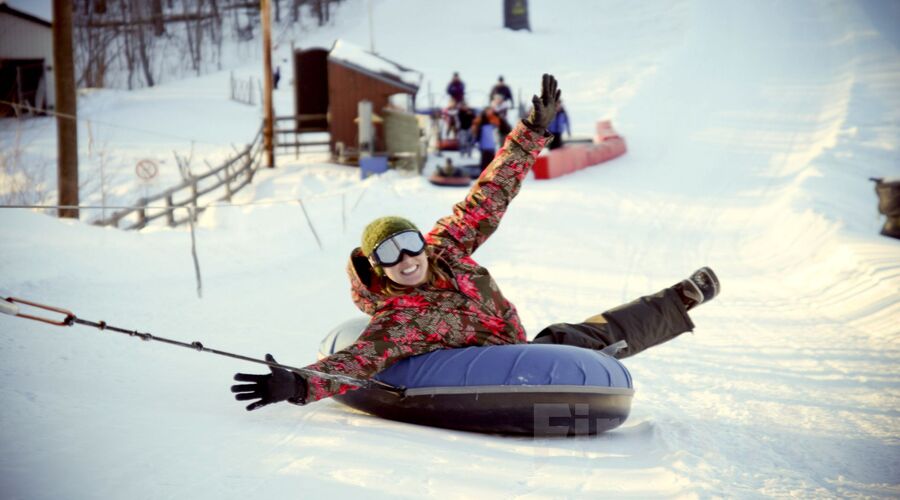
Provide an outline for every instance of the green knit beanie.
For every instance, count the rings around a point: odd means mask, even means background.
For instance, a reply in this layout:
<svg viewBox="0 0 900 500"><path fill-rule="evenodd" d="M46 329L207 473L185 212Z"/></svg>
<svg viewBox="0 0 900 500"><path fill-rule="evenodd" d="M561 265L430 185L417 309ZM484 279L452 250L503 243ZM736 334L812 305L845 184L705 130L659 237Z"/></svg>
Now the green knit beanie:
<svg viewBox="0 0 900 500"><path fill-rule="evenodd" d="M363 231L361 243L361 250L366 257L370 257L376 246L390 236L399 232L406 230L419 230L411 221L404 218L396 216L385 216L377 219L371 222Z"/></svg>

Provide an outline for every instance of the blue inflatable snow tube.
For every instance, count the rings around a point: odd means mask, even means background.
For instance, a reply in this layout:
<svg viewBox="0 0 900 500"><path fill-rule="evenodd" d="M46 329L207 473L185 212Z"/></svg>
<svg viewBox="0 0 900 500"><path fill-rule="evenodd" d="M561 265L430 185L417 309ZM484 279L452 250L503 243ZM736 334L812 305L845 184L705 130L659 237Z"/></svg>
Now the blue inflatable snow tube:
<svg viewBox="0 0 900 500"><path fill-rule="evenodd" d="M383 418L438 427L490 433L559 436L596 434L618 427L628 416L634 391L630 374L623 364L613 357L600 352L571 346L538 344L516 344L439 350L405 359L378 374L375 378L394 386L407 388L403 396L379 389L357 389L336 397L337 400L351 407ZM326 356L351 344L367 324L367 317L343 323L323 341L319 356Z"/></svg>

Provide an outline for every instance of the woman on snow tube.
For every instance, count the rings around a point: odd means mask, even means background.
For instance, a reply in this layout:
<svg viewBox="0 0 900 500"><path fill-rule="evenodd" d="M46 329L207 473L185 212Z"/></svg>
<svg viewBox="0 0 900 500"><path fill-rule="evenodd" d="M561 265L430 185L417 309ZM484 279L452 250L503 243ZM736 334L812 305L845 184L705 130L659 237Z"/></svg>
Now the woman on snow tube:
<svg viewBox="0 0 900 500"><path fill-rule="evenodd" d="M546 131L556 112L561 95L554 77L544 74L540 97L534 96L531 114L513 129L502 148L465 197L424 236L411 221L400 217L384 217L374 220L364 229L361 247L352 250L348 266L353 302L372 318L355 343L306 367L316 372L369 379L403 359L441 349L527 343L527 337L514 306L504 296L488 272L471 257L495 230L540 151L553 137ZM615 355L622 359L669 340L695 327L686 312L718 295L719 283L711 269L704 267L673 286L573 324L561 323L545 327L531 342L538 344L563 344L599 350L624 339L628 346ZM305 405L356 388L339 381L300 374L273 367L269 375L235 374L235 380L249 382L231 387L237 400L250 402L248 410L284 400Z"/></svg>

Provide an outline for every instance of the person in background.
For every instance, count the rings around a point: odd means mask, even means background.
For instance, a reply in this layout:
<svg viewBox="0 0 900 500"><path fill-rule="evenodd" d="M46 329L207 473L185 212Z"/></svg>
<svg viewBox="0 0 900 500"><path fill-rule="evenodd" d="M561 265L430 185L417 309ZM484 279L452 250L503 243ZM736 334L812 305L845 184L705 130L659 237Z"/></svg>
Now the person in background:
<svg viewBox="0 0 900 500"><path fill-rule="evenodd" d="M437 168L439 174L444 177L459 177L463 175L460 169L455 166L454 165L451 158L448 157L443 165Z"/></svg>
<svg viewBox="0 0 900 500"><path fill-rule="evenodd" d="M501 94L494 94L490 104L490 107L495 115L496 115L503 124L498 124L498 128L501 132L501 138L504 138L512 130L506 117L508 112L512 105L512 101L505 100Z"/></svg>
<svg viewBox="0 0 900 500"><path fill-rule="evenodd" d="M444 123L446 132L445 137L451 138L458 136L459 128L459 102L452 98L451 98L447 107L442 110L442 116Z"/></svg>
<svg viewBox="0 0 900 500"><path fill-rule="evenodd" d="M275 70L273 74L273 85L274 89L278 89L279 82L281 78L280 66L276 66Z"/></svg>
<svg viewBox="0 0 900 500"><path fill-rule="evenodd" d="M480 140L481 132L480 127L485 124L490 124L499 135L499 139L495 142L503 142L512 129L505 117L505 113L509 109L500 96L495 96L491 103L478 115L473 124L473 136L475 141Z"/></svg>
<svg viewBox="0 0 900 500"><path fill-rule="evenodd" d="M489 165L496 151L498 144L502 144L512 129L508 122L502 115L507 108L503 107L504 102L500 95L495 95L491 105L485 108L474 121L472 127L473 140L478 142L481 155L480 167L482 171Z"/></svg>
<svg viewBox="0 0 900 500"><path fill-rule="evenodd" d="M475 112L469 107L465 101L461 101L457 114L458 130L457 135L459 151L462 157L471 157L472 145L472 126L475 119Z"/></svg>
<svg viewBox="0 0 900 500"><path fill-rule="evenodd" d="M491 91L491 98L493 99L494 96L499 95L503 98L504 101L508 101L511 107L513 102L513 98L511 90L508 85L506 85L504 81L504 77L501 75Z"/></svg>
<svg viewBox="0 0 900 500"><path fill-rule="evenodd" d="M447 87L446 92L454 101L458 103L464 101L465 91L465 84L461 79L458 72L454 72L451 80Z"/></svg>
<svg viewBox="0 0 900 500"><path fill-rule="evenodd" d="M560 103L557 113L553 121L548 125L547 130L554 135L553 139L548 148L552 150L563 146L563 132L567 133L567 137L571 139L571 130L568 116L561 102Z"/></svg>
<svg viewBox="0 0 900 500"><path fill-rule="evenodd" d="M474 139L477 143L480 151L480 168L482 173L491 162L494 157L496 150L496 126L492 124L488 116L491 113L490 108L485 108L475 121L473 125L473 133Z"/></svg>

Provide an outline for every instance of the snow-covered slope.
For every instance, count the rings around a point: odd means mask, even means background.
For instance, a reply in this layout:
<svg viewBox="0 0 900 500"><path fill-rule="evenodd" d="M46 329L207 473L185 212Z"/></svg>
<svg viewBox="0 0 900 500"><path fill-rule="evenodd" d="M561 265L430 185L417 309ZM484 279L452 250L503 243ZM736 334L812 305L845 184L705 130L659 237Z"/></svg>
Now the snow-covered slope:
<svg viewBox="0 0 900 500"><path fill-rule="evenodd" d="M373 3L376 50L424 73L438 102L451 72L459 71L476 98L500 75L527 95L537 90L542 72L556 73L578 134L590 134L595 120L610 117L629 142L629 153L613 162L550 181L528 180L493 239L476 254L516 305L531 335L549 322L577 320L671 284L704 263L717 270L724 286L721 297L693 313L697 331L627 360L637 388L631 419L606 435L569 439L532 439L476 435L381 421L327 401L301 408L283 404L247 414L227 392L233 372L260 370L253 365L78 327L63 329L0 316L0 490L3 498L238 498L262 496L311 497L620 497L899 496L900 487L900 243L880 236L870 176L900 175L900 9L890 1L721 2L531 1L533 33L504 32L499 5L485 11L482 1L439 2L395 0ZM366 222L379 215L402 213L427 228L463 194L394 173L360 183L355 169L326 165L313 155L262 173L234 204L205 211L196 236L203 277L203 299L197 298L187 229L151 229L133 234L11 209L0 209L0 292L70 308L80 316L255 356L270 352L287 364L312 362L320 337L356 311L349 299L343 264ZM135 105L134 116L176 116L163 131L179 136L203 136L224 146L256 131L255 113L212 97L190 110L167 94L197 95L229 78L220 74L120 96ZM338 36L367 47L369 40L366 2L342 3L336 24L305 36L298 46L328 45ZM320 250L298 203L301 197L322 243ZM32 146L53 156L52 132ZM197 112L221 113L221 118L197 126ZM279 92L277 104L290 113L290 92ZM117 103L95 116L116 121ZM259 71L256 62L236 72Z"/></svg>

